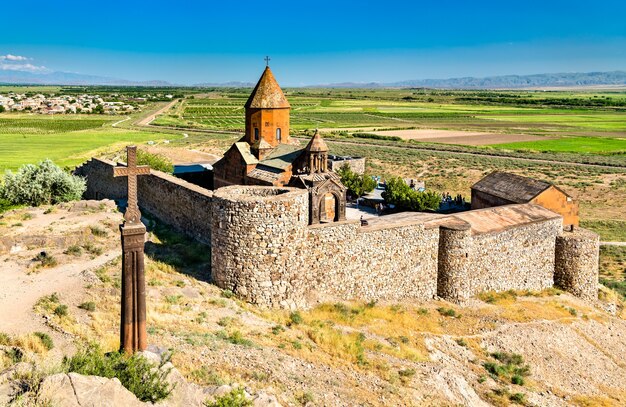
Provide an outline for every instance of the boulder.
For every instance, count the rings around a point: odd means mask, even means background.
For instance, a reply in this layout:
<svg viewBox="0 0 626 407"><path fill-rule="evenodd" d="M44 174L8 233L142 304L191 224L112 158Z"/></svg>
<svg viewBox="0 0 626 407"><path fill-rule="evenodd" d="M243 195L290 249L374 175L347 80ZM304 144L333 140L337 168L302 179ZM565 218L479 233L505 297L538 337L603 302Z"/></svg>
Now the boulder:
<svg viewBox="0 0 626 407"><path fill-rule="evenodd" d="M144 406L145 404L141 402L129 391L123 386L117 378L110 379L96 376L85 376L74 373L66 374L62 373L47 377L42 383L38 398L42 402L47 402L54 406L65 407L107 407L122 406L135 407Z"/></svg>

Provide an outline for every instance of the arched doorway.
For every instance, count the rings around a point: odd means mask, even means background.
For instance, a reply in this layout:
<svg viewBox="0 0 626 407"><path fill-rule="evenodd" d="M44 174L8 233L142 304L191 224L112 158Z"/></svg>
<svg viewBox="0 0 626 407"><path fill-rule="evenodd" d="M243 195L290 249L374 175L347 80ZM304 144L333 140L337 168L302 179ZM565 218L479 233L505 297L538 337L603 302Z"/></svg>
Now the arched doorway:
<svg viewBox="0 0 626 407"><path fill-rule="evenodd" d="M320 222L334 222L338 220L339 209L338 206L339 202L333 193L327 192L320 201Z"/></svg>

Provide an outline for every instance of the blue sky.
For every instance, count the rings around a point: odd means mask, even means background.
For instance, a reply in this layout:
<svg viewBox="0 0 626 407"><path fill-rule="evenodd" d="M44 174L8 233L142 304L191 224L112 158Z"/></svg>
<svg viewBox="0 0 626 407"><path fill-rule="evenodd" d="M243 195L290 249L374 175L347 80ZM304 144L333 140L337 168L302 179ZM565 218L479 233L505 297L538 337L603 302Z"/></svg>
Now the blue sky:
<svg viewBox="0 0 626 407"><path fill-rule="evenodd" d="M0 69L18 69L34 71L64 71L137 80L159 79L182 84L234 81L255 81L264 67L264 55L270 55L272 68L283 86L344 82L390 82L398 80L554 72L573 72L626 70L626 1L473 1L253 1L126 1L112 0L95 2L67 0L55 1L4 2L1 8L3 33L0 39Z"/></svg>

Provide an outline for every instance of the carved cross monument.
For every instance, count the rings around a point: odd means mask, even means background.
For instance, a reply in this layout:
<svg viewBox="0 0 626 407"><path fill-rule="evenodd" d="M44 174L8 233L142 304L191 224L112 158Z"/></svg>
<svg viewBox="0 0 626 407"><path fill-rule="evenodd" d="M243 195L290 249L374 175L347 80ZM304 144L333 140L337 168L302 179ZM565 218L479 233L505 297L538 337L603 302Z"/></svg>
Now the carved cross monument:
<svg viewBox="0 0 626 407"><path fill-rule="evenodd" d="M137 198L137 176L150 174L149 166L137 166L136 146L127 146L127 167L114 167L114 177L126 176L128 181L128 202L126 211L124 215L124 223L120 226L122 247L123 251L122 266L121 326L120 335L120 346L123 351L129 354L146 349L147 345L145 288L144 249L146 228L142 223Z"/></svg>

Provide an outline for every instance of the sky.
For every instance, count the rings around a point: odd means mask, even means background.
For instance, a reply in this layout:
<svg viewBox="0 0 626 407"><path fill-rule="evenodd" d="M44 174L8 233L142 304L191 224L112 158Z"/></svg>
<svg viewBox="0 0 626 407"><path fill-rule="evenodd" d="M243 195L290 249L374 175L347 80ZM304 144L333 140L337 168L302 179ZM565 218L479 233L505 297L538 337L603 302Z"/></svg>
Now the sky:
<svg viewBox="0 0 626 407"><path fill-rule="evenodd" d="M282 86L294 86L348 82L392 82L401 80L495 75L626 70L626 0L588 1L506 1L453 0L429 1L294 1L201 1L189 0L167 1L84 1L64 0L55 2L31 0L3 2L0 11L3 33L0 37L0 70L18 70L38 73L60 71L136 80L165 80L175 84L218 83L232 81L255 82L265 66L264 57L270 55L270 65Z"/></svg>

